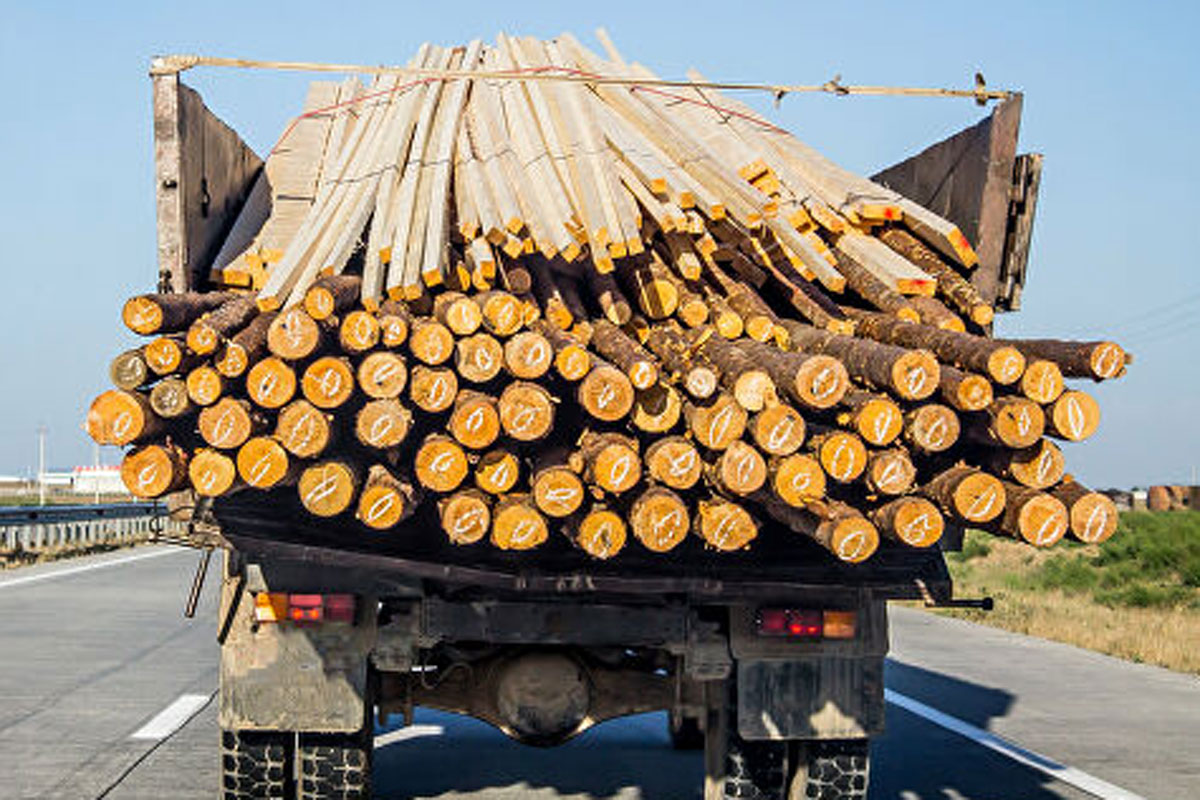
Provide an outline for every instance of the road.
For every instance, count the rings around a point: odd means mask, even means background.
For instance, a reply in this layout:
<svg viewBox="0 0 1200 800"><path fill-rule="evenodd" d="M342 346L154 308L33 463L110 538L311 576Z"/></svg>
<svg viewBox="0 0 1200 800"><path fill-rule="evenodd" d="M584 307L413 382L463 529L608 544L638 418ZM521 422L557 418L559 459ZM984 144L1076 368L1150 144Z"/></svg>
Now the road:
<svg viewBox="0 0 1200 800"><path fill-rule="evenodd" d="M180 617L196 558L195 553L157 546L0 573L0 775L0 798L213 798L218 784L216 712L215 580L210 580L195 620ZM1176 800L1196 797L1200 781L1200 679L905 609L893 609L893 654L888 666L888 732L873 744L872 798L950 800L1082 798L1092 796L1046 773L1097 779L1143 797ZM375 778L379 798L403 798L640 798L660 800L699 797L701 765L698 755L670 750L661 713L607 722L560 749L536 750L512 743L486 725L452 715L418 709L415 727L377 730ZM996 743L982 729L1024 749L995 752L977 741Z"/></svg>

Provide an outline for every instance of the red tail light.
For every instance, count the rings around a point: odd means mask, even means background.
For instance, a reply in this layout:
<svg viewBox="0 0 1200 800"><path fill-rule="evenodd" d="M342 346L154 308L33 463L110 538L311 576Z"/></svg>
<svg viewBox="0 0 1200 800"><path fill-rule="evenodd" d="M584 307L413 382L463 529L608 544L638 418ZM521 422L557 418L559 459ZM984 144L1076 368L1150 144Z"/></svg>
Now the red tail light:
<svg viewBox="0 0 1200 800"><path fill-rule="evenodd" d="M854 638L856 631L856 612L785 608L763 608L758 611L756 621L758 633L762 636L801 639L847 639Z"/></svg>
<svg viewBox="0 0 1200 800"><path fill-rule="evenodd" d="M309 624L325 622L330 623L354 623L356 600L355 595L343 594L260 593L255 596L255 621L261 623L273 623L289 621L298 623Z"/></svg>

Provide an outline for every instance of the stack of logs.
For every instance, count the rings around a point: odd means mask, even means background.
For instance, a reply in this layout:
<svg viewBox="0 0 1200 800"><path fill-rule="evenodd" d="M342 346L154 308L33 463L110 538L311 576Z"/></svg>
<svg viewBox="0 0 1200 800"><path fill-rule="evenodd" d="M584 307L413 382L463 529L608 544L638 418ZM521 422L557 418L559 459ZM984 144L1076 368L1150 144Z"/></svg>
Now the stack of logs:
<svg viewBox="0 0 1200 800"><path fill-rule="evenodd" d="M612 558L632 537L651 552L669 552L693 533L719 552L746 548L768 518L814 540L843 562L862 562L887 538L899 546L928 547L939 541L947 519L1047 547L1068 533L1085 542L1103 541L1117 526L1114 504L1067 477L1060 442L1087 439L1100 421L1097 403L1063 378L1109 379L1123 374L1128 357L1116 343L990 339L991 309L968 282L975 255L957 228L896 194L843 171L747 110L705 89L702 105L638 91L636 86L500 79L494 70L543 67L646 78L611 49L606 62L565 36L553 43L505 39L495 48L423 49L414 66L453 70L406 91L386 81L387 103L332 122L308 170L316 193L300 218L280 201L253 237L217 259L218 290L132 297L122 311L126 326L150 340L111 362L112 389L95 398L87 418L88 432L101 444L130 446L121 474L133 494L152 498L188 488L204 498L290 486L313 516L356 518L364 535L396 529L424 503L433 503L447 539L514 550L535 549L559 529L593 558ZM463 79L462 70L489 70L488 78Z"/></svg>

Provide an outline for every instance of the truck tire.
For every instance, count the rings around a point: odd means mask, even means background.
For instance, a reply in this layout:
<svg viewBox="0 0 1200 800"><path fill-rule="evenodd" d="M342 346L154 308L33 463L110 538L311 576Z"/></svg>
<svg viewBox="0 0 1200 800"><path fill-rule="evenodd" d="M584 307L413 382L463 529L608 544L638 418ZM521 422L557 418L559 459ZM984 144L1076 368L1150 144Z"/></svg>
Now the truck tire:
<svg viewBox="0 0 1200 800"><path fill-rule="evenodd" d="M299 783L296 800L371 800L371 765L372 739L370 731L357 734L301 734L297 754L299 769Z"/></svg>
<svg viewBox="0 0 1200 800"><path fill-rule="evenodd" d="M223 730L221 736L222 799L227 800L287 800L291 795L291 783L290 734L254 732L243 732Z"/></svg>
<svg viewBox="0 0 1200 800"><path fill-rule="evenodd" d="M858 740L828 741L795 743L791 760L793 768L787 800L866 800L869 775L869 763L868 740Z"/></svg>
<svg viewBox="0 0 1200 800"><path fill-rule="evenodd" d="M701 727L700 720L693 716L678 715L671 713L669 717L668 724L671 743L673 748L677 750L698 750L703 749L705 741L705 734Z"/></svg>
<svg viewBox="0 0 1200 800"><path fill-rule="evenodd" d="M726 766L723 797L727 800L782 800L787 784L787 743L772 741L745 741L735 734L729 734L726 751Z"/></svg>

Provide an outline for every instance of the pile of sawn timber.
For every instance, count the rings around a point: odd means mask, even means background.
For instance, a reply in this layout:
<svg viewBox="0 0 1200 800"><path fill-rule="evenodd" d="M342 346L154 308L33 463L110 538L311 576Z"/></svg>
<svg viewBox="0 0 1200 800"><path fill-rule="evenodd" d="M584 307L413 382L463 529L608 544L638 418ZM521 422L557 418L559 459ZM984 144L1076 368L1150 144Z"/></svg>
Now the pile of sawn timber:
<svg viewBox="0 0 1200 800"><path fill-rule="evenodd" d="M188 488L204 498L289 486L316 517L354 516L366 536L395 529L423 503L435 504L445 537L461 545L487 539L500 549L534 549L559 529L594 558L610 558L632 537L653 552L669 552L693 532L718 551L744 549L767 517L810 537L843 562L865 561L885 538L916 548L937 543L947 518L1046 547L1067 534L1100 542L1116 529L1116 508L1066 475L1059 441L1080 441L1095 432L1100 413L1092 396L1064 386L1064 377L1102 380L1123 375L1128 357L1116 343L990 339L992 311L968 281L977 256L956 226L895 193L843 170L741 104L712 90L522 78L541 76L653 78L605 41L606 59L566 35L552 41L501 37L495 46L423 47L409 66L427 72L313 85L304 114L287 130L213 268L209 292L142 295L126 302L123 322L151 340L112 362L114 388L94 400L86 426L100 444L131 445L121 470L131 493L150 498Z"/></svg>

